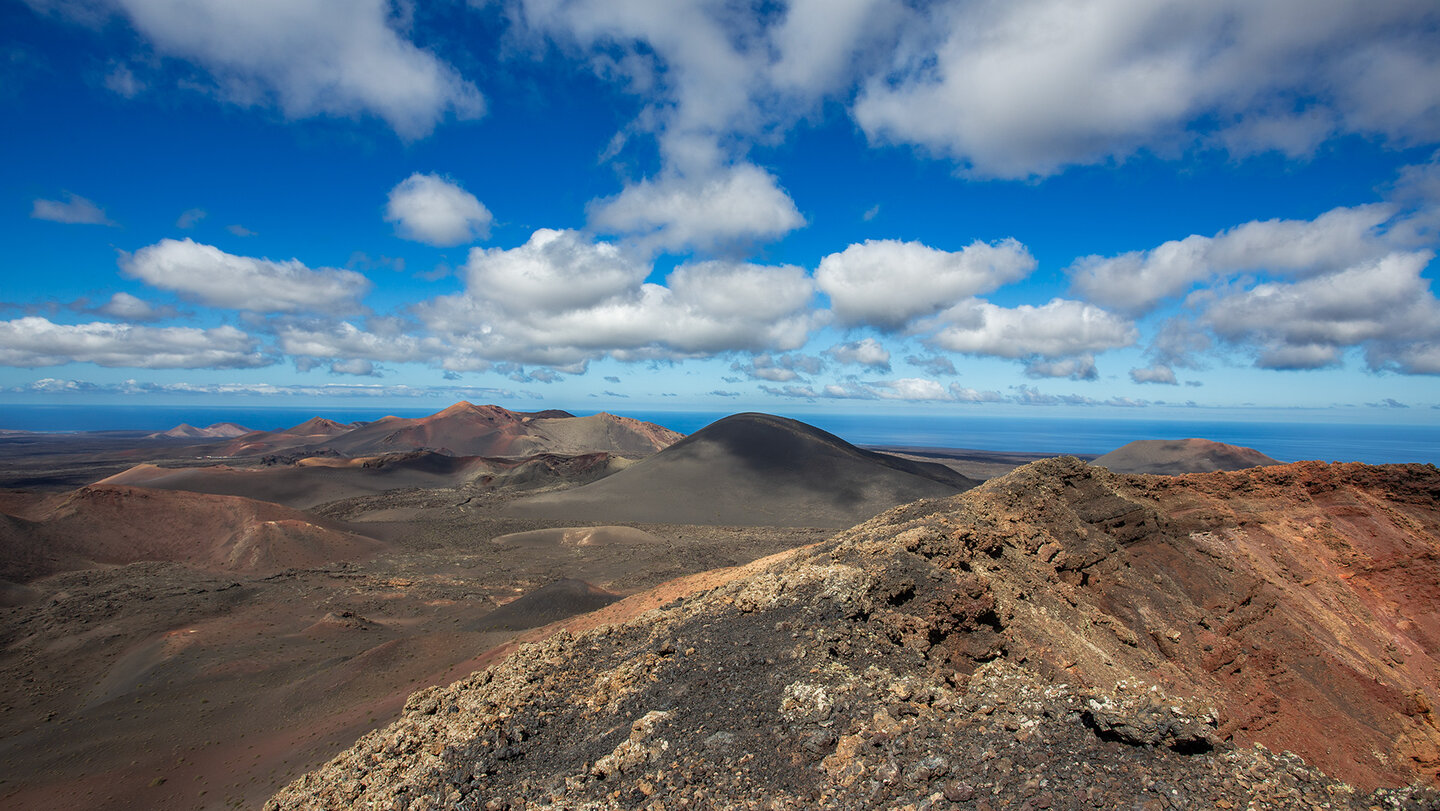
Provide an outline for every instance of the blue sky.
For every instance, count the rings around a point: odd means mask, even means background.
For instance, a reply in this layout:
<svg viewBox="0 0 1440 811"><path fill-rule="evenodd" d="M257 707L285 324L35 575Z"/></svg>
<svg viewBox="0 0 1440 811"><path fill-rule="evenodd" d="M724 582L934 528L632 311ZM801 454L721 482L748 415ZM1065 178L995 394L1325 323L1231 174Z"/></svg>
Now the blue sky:
<svg viewBox="0 0 1440 811"><path fill-rule="evenodd" d="M412 403L467 398L520 408L1027 413L1207 419L1222 413L1432 424L1440 410L1440 309L1433 284L1440 209L1440 7L1428 0L894 2L890 0L807 0L789 3L557 0L417 4L364 0L229 3L218 0L29 0L0 6L0 99L9 111L0 134L0 239L6 247L0 303L0 399L12 403Z"/></svg>

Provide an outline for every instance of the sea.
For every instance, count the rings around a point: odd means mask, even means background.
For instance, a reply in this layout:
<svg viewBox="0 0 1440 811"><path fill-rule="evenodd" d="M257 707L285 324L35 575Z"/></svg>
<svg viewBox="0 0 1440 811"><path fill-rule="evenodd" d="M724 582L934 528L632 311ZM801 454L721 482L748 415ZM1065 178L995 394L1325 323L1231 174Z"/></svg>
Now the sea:
<svg viewBox="0 0 1440 811"><path fill-rule="evenodd" d="M857 445L944 448L1091 455L1102 454L1134 440L1197 437L1253 448L1278 460L1356 461L1374 464L1405 462L1440 463L1440 425L1362 424L1331 422L1205 420L1153 420L1048 416L928 415L893 415L784 412L786 416L807 422ZM200 426L229 421L256 430L276 430L319 416L342 422L371 421L387 415L416 418L435 412L434 405L412 408L158 406L0 405L0 429L45 432L112 431L163 431L182 423ZM722 412L625 411L623 415L651 422L689 434L726 415Z"/></svg>

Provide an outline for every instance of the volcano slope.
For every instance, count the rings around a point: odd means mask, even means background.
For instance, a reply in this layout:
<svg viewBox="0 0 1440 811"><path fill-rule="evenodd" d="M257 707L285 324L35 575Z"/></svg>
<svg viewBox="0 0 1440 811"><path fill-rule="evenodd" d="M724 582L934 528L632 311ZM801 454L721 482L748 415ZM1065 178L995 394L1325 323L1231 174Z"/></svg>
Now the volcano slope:
<svg viewBox="0 0 1440 811"><path fill-rule="evenodd" d="M1440 472L1433 467L1312 463L1176 477L1123 476L1063 458L1032 464L955 498L899 506L820 545L785 552L713 589L683 594L627 621L609 605L613 624L554 633L458 683L413 694L401 719L280 792L266 808L606 808L675 807L1152 808L1433 808L1440 798L1430 787L1382 788L1436 782L1440 647Z"/></svg>
<svg viewBox="0 0 1440 811"><path fill-rule="evenodd" d="M904 502L955 494L979 483L944 466L862 450L831 434L801 422L773 415L746 413L723 418L630 467L586 486L518 501L509 509L513 515L592 522L655 522L659 523L842 528Z"/></svg>

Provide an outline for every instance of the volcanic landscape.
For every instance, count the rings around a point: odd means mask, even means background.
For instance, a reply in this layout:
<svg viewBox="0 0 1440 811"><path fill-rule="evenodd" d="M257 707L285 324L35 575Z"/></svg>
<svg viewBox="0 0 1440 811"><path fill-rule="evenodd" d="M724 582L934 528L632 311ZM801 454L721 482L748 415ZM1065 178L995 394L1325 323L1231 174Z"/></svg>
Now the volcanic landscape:
<svg viewBox="0 0 1440 811"><path fill-rule="evenodd" d="M318 417L284 431L257 432L227 423L166 433L0 434L0 801L13 808L972 808L1435 808L1440 800L1440 473L1433 465L1281 464L1257 451L1196 439L1137 442L1095 459L933 448L860 448L802 422L761 414L735 414L687 436L631 418L457 404L429 417L342 424Z"/></svg>

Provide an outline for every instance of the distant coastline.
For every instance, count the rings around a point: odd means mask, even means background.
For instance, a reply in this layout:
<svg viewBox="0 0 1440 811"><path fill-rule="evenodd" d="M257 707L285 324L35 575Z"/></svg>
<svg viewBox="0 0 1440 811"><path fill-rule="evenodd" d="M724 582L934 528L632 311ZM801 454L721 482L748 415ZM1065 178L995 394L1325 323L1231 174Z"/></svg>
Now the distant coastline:
<svg viewBox="0 0 1440 811"><path fill-rule="evenodd" d="M1133 420L1052 416L1005 417L964 414L889 416L857 414L845 415L776 410L783 415L800 419L859 445L1099 455L1136 439L1199 437L1254 448L1280 460L1358 461L1374 464L1404 462L1440 463L1440 426L1282 422ZM369 421L390 414L408 417L423 416L436 410L432 403L410 408L152 406L0 405L0 430L51 432L136 430L162 432L183 422L200 426L231 421L256 430L272 430L297 424L318 415L344 422ZM660 412L623 410L623 415L649 421L688 434L723 416L722 412Z"/></svg>

